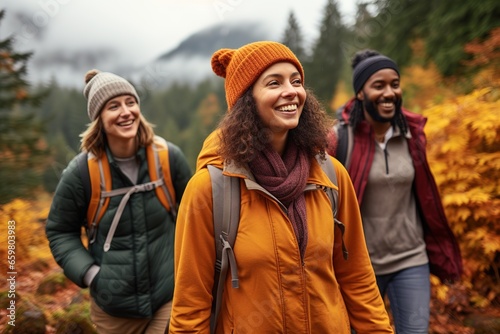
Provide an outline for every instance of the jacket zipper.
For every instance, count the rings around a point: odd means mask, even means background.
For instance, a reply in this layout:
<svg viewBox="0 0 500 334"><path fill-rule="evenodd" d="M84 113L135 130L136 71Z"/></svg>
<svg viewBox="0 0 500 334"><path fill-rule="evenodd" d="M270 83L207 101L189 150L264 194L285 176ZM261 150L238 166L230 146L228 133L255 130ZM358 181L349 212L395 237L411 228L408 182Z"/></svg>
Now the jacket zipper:
<svg viewBox="0 0 500 334"><path fill-rule="evenodd" d="M388 159L388 155L387 146L385 146L383 152L384 150L384 154L386 169L386 175L390 174L389 173Z"/></svg>
<svg viewBox="0 0 500 334"><path fill-rule="evenodd" d="M274 196L262 187L253 181L251 184L247 183L247 188L250 190L254 190L262 192L266 196L275 201L277 205L281 208L287 219L290 225L292 224L288 215L288 209ZM296 242L296 246L298 250L301 257L301 272L302 298L302 302L305 307L307 298L307 289L305 285L306 278L305 269L306 265L304 259L303 254L301 254L299 245L297 237L295 235ZM323 190L323 186L312 184L307 184L304 190L304 194L308 191ZM309 329L310 323L310 316L311 315L307 314L305 322L305 328ZM306 307L303 312L308 312ZM292 225L292 230L294 230L293 227ZM309 333L309 330L306 331Z"/></svg>
<svg viewBox="0 0 500 334"><path fill-rule="evenodd" d="M280 201L273 195L257 183L253 181L248 180L247 185L247 189L252 190L260 191L266 196L275 201L279 206L286 217L295 235L295 230L292 225L292 223L288 215L288 208ZM315 190L322 189L322 187L317 185L311 184L307 184L303 192ZM302 254L298 241L297 236L295 236L296 241L296 245L298 249L301 258L301 262L302 266L305 266L304 259L303 261L304 254Z"/></svg>

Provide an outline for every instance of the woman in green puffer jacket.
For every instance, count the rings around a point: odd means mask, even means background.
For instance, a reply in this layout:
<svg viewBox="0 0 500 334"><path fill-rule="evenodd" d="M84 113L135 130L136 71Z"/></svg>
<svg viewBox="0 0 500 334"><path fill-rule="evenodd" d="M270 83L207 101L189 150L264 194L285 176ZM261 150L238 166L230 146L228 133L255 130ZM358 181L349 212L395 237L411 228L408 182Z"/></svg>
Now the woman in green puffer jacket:
<svg viewBox="0 0 500 334"><path fill-rule="evenodd" d="M108 334L143 333L164 333L168 325L174 285L173 251L174 243L175 219L160 202L153 187L143 187L142 191L136 191L111 197L107 208L90 238L88 247L84 246L81 237L81 229L86 223L88 203L83 180L86 174L81 174L77 156L69 164L62 175L53 199L46 227L46 232L53 256L68 278L82 288L89 287L91 298L91 318L99 332ZM126 80L114 74L93 70L86 73L84 94L88 101L88 114L91 122L82 136L81 151L92 158L109 162L109 173L101 173L111 179L111 189L130 188L138 189L144 184L151 182L147 151L155 137L152 127L141 114L138 95L134 87ZM168 153L171 179L177 205L192 173L182 152L177 146L168 143Z"/></svg>

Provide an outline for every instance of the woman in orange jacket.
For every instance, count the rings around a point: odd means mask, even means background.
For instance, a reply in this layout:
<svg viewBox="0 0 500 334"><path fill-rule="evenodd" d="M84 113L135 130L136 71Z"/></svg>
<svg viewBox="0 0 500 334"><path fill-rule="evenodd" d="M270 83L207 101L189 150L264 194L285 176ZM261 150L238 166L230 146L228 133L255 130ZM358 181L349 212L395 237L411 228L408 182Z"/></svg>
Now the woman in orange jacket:
<svg viewBox="0 0 500 334"><path fill-rule="evenodd" d="M216 333L326 333L349 334L353 328L358 333L393 333L384 305L379 293L366 247L356 195L347 172L338 161L324 154L330 122L312 93L304 88L304 72L299 60L287 47L277 42L254 42L237 49L221 49L212 55L212 70L224 79L228 110L219 127L206 141L199 157L197 172L188 184L181 203L177 222L175 248L175 286L170 333L209 333L216 258L212 208L216 198L212 198L211 181L207 164L223 167L223 174L240 179L241 198L237 236L233 249L239 274L239 288L233 288L229 276L225 282L221 311L217 320ZM335 226L331 204L325 190L329 187L338 190L338 219L345 224L344 238ZM319 164L317 157L332 160L337 177L338 188L332 183ZM339 245L344 242L349 254L346 260Z"/></svg>

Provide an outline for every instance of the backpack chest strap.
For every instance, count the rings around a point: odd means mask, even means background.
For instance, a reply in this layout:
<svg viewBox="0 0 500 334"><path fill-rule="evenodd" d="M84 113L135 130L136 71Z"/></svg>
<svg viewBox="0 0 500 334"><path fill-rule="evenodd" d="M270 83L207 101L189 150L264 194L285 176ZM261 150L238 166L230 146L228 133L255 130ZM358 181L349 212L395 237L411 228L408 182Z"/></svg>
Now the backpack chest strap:
<svg viewBox="0 0 500 334"><path fill-rule="evenodd" d="M135 193L142 192L151 191L161 186L165 183L162 177L161 179L154 181L134 186L116 189L109 191L103 191L101 195L103 198L116 196L125 194L124 195L120 202L112 222L105 241L103 249L106 253L110 248L113 237L125 207L131 195Z"/></svg>

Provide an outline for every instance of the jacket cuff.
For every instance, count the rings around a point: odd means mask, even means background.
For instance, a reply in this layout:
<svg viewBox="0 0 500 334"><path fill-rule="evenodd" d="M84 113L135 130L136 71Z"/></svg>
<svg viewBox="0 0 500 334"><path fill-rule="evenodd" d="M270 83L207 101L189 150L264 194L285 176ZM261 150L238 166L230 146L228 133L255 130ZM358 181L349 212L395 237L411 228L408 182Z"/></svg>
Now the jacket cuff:
<svg viewBox="0 0 500 334"><path fill-rule="evenodd" d="M94 264L94 265L91 266L86 273L83 279L83 283L88 287L90 286L93 280L97 274L100 270L100 267Z"/></svg>

